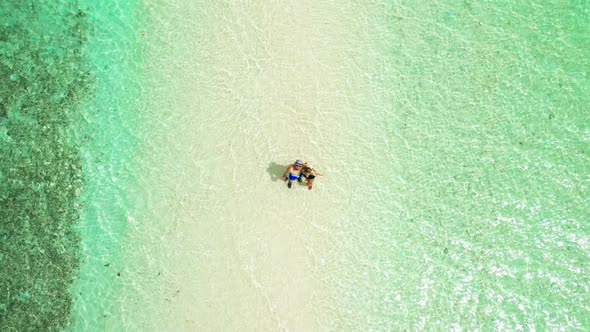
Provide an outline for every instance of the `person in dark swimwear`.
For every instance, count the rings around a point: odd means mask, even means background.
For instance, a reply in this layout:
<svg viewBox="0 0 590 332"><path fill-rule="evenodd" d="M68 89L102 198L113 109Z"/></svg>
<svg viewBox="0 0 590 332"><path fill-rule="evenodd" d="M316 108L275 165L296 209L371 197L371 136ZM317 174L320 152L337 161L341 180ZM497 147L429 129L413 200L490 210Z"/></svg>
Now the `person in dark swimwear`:
<svg viewBox="0 0 590 332"><path fill-rule="evenodd" d="M292 184L292 180L293 181L297 180L298 182L302 182L302 175L301 171L303 167L304 162L300 160L296 160L294 164L288 166L288 167L284 174L283 179L283 180L288 182L287 183L288 188L291 188Z"/></svg>
<svg viewBox="0 0 590 332"><path fill-rule="evenodd" d="M307 179L308 189L311 190L313 186L316 176L320 176L322 175L310 165L306 163L305 163L303 168L302 171L303 176Z"/></svg>

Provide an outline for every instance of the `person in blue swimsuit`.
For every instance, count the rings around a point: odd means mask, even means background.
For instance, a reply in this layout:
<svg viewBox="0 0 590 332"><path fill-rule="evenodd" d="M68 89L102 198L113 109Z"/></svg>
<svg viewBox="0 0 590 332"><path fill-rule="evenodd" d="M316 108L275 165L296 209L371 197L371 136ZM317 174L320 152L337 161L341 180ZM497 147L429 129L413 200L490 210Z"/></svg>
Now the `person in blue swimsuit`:
<svg viewBox="0 0 590 332"><path fill-rule="evenodd" d="M294 164L288 166L288 167L284 174L283 179L283 180L288 182L287 183L288 188L291 188L292 184L293 181L297 180L298 182L302 182L302 172L303 164L304 164L302 160L296 160Z"/></svg>

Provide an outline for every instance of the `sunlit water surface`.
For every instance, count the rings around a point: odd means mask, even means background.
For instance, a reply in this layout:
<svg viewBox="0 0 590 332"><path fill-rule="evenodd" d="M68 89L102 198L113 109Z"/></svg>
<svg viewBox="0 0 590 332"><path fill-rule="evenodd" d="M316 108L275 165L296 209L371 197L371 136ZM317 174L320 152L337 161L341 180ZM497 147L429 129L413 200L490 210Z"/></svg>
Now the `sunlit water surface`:
<svg viewBox="0 0 590 332"><path fill-rule="evenodd" d="M367 5L357 3L305 2L298 4L186 4L161 1L134 6L106 6L78 3L60 5L42 4L26 9L11 8L16 18L3 24L1 70L11 79L3 81L0 147L16 159L3 159L0 179L15 179L10 168L35 169L20 152L35 151L33 144L52 157L65 150L55 143L70 139L68 164L46 167L47 178L23 180L1 187L1 206L16 210L3 225L0 263L32 269L18 274L3 269L2 286L9 291L0 302L0 328L49 326L56 331L68 323L71 330L138 329L181 329L390 330L588 330L590 326L589 152L590 134L590 5L585 1L471 2L383 1ZM291 192L278 181L282 168L295 157L310 160L325 174L311 193L298 186ZM56 91L30 95L40 63L18 51L13 34L22 32L30 51L53 64ZM59 40L41 37L45 27L64 21L78 32L62 51ZM23 112L29 104L52 113L58 102L79 111L61 123L44 117L41 112ZM66 199L37 205L38 215L28 218L23 204L27 191L33 201L45 202L31 193L48 192ZM83 106L69 99L81 72L89 72ZM53 239L45 241L43 231L26 223L51 222ZM64 129L48 140L43 135L46 122ZM75 299L54 310L52 294ZM25 28L20 20L37 20L41 15L47 22ZM83 51L85 64L71 52L76 43ZM65 246L79 253L80 267L73 261ZM23 125L37 128L32 137L24 135ZM84 183L72 186L81 166ZM16 261L16 251L25 253L29 263ZM47 262L42 250L57 252ZM289 290L311 294L293 297ZM53 158L34 155L35 162ZM244 161L252 171L244 173Z"/></svg>

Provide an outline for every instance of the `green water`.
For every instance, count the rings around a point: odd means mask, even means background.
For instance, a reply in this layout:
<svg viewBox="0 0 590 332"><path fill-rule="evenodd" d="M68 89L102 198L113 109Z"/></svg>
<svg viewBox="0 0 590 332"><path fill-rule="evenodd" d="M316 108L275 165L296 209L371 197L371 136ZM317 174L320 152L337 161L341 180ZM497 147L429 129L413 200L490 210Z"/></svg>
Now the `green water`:
<svg viewBox="0 0 590 332"><path fill-rule="evenodd" d="M380 1L372 14L360 3L347 3L340 14L359 32L349 38L367 38L362 49L348 45L351 58L367 58L356 65L368 84L346 86L358 93L344 101L369 115L356 121L348 137L332 153L351 157L338 162L340 179L350 181L350 188L337 183L346 217L325 225L331 241L338 247L326 257L325 269L333 272L328 284L337 306L326 305L337 319L323 324L333 330L588 330L590 326L590 234L589 217L590 131L590 3L575 0L514 2ZM132 319L148 315L124 312L124 289L140 287L129 273L123 252L132 250L124 240L138 210L145 209L147 190L137 185L143 144L147 136L142 127L158 110L142 110L142 100L153 95L140 82L146 74L142 44L141 6L134 4L103 5L88 1L36 2L15 3L0 0L0 271L0 330L119 330L143 324ZM338 113L326 113L336 124L343 122ZM158 11L150 11L150 21L159 22ZM323 128L325 136L339 128ZM223 18L224 12L209 9Z"/></svg>
<svg viewBox="0 0 590 332"><path fill-rule="evenodd" d="M131 74L142 58L134 53L135 37L132 30L132 6L102 6L78 1L13 3L2 0L0 15L0 72L3 78L0 84L0 223L0 262L2 266L0 277L0 331L55 331L70 326L77 330L100 327L100 320L113 312L118 290L120 240L125 233L129 212L133 180L135 173L130 159L134 156L136 124L141 122L137 117L137 76ZM77 317L86 317L82 323Z"/></svg>
<svg viewBox="0 0 590 332"><path fill-rule="evenodd" d="M82 263L79 270L78 280L71 286L75 305L72 311L74 319L69 330L121 330L120 323L122 309L119 303L121 291L130 277L124 273L125 262L121 256L125 243L124 239L134 212L140 206L137 182L136 160L141 155L138 149L140 138L139 126L143 121L139 108L142 56L139 51L138 42L142 35L136 31L137 22L134 17L136 5L131 2L121 3L114 7L110 4L91 1L82 1L78 4L87 13L86 20L93 29L93 34L83 47L86 63L96 83L91 98L86 99L81 109L83 120L76 129L76 134L89 139L79 148L84 172L85 187L80 199L84 207L77 228L82 237L81 250Z"/></svg>
<svg viewBox="0 0 590 332"><path fill-rule="evenodd" d="M368 165L365 175L380 174L373 183L361 187L367 196L357 196L351 204L366 207L346 220L342 236L356 235L339 264L358 267L352 275L343 270L338 292L346 297L340 328L362 330L370 326L377 330L446 330L457 327L473 330L586 330L590 327L589 236L590 112L590 6L586 1L518 2L438 2L427 5L403 1L384 4L381 19L388 24L376 26L376 47L367 51L381 66L375 75L381 83L374 87L374 93L388 101L374 112L388 134L371 150L382 162Z"/></svg>
<svg viewBox="0 0 590 332"><path fill-rule="evenodd" d="M18 4L3 0L0 4L0 163L0 293L0 330L60 330L68 323L72 304L69 288L76 275L79 264L79 235L74 228L80 213L79 198L82 188L82 164L79 149L82 142L72 135L72 124L78 121L81 102L92 90L93 81L85 65L81 47L87 37L88 31L84 13L72 3L66 2L61 6L38 6L33 2Z"/></svg>

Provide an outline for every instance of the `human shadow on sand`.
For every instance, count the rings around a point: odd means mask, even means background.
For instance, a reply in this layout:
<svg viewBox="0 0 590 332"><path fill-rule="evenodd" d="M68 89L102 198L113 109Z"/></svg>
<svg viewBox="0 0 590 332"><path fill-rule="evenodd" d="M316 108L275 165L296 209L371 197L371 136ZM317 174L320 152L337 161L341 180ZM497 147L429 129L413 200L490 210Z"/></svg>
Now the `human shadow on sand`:
<svg viewBox="0 0 590 332"><path fill-rule="evenodd" d="M275 182L279 180L283 181L282 180L282 178L286 170L289 165L281 165L274 163L276 162L270 162L267 171L271 176L271 180ZM299 185L303 185L307 186L305 179L301 179L304 181L293 181L296 182L300 182Z"/></svg>
<svg viewBox="0 0 590 332"><path fill-rule="evenodd" d="M274 181L282 180L283 175L285 171L289 165L281 165L274 163L276 162L270 162L267 171L271 176L271 180Z"/></svg>

